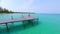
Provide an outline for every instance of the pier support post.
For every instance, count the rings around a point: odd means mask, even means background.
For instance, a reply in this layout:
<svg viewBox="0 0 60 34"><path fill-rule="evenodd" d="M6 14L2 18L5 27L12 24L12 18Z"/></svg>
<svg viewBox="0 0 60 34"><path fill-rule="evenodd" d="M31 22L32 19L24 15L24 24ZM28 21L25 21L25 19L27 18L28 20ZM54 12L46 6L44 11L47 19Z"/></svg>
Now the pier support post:
<svg viewBox="0 0 60 34"><path fill-rule="evenodd" d="M34 20L28 20L28 23L33 25L32 26L34 25Z"/></svg>
<svg viewBox="0 0 60 34"><path fill-rule="evenodd" d="M23 21L23 26L25 30L25 21Z"/></svg>
<svg viewBox="0 0 60 34"><path fill-rule="evenodd" d="M34 20L30 20L33 22L31 22L33 26L34 24Z"/></svg>
<svg viewBox="0 0 60 34"><path fill-rule="evenodd" d="M6 23L7 32L9 32L8 25L8 23Z"/></svg>

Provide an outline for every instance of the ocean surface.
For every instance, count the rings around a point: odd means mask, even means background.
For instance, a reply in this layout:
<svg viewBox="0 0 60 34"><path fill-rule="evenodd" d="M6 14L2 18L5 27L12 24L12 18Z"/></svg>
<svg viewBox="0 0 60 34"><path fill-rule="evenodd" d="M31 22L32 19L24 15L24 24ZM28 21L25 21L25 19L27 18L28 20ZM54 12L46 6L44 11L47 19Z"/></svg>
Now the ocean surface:
<svg viewBox="0 0 60 34"><path fill-rule="evenodd" d="M30 15L36 18L39 18L39 20L38 24L34 26L26 25L26 26L25 30L21 22L14 22L14 24L10 23L8 25L9 29L9 33L8 31L7 33L6 26L5 24L0 24L0 34L60 34L60 14L32 14ZM11 19L11 16L13 16L13 19L20 18L21 18L22 14L0 14L0 20L7 20ZM27 16L27 14L24 14L22 15Z"/></svg>

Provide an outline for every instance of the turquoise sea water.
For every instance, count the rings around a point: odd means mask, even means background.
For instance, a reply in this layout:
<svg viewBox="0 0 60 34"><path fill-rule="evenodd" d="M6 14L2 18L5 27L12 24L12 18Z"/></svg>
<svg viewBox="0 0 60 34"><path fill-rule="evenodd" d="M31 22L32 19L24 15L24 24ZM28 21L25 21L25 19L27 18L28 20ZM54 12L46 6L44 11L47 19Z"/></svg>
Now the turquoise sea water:
<svg viewBox="0 0 60 34"><path fill-rule="evenodd" d="M0 34L60 34L60 15L58 14L31 14L31 16L36 17L40 18L39 19L39 21L38 25L32 26L26 26L26 28L24 29L21 22L16 22L13 24L10 23L8 24L9 28L9 32L7 32L5 24L3 24L1 25L0 23ZM15 17L14 18L14 19L17 18L21 18L21 15L23 14L0 14L0 20L6 20L11 19L11 16ZM26 14L25 15L26 17Z"/></svg>

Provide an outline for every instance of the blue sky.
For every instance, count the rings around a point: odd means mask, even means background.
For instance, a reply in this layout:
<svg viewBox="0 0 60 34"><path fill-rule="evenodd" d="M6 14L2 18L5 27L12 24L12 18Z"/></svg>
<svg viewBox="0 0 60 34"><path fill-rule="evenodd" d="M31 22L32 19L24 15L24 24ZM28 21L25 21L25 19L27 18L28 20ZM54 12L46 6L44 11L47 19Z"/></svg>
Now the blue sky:
<svg viewBox="0 0 60 34"><path fill-rule="evenodd" d="M4 8L6 8L13 11L18 12L30 12L43 13L60 13L60 0L0 0L0 6Z"/></svg>

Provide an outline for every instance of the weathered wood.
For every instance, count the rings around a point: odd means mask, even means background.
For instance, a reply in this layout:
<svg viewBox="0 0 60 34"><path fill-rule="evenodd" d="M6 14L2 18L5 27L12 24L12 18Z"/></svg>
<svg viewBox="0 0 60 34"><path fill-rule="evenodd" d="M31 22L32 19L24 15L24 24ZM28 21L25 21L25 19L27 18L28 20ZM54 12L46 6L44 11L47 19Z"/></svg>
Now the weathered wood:
<svg viewBox="0 0 60 34"><path fill-rule="evenodd" d="M9 20L0 20L0 24L10 23L17 22L29 20L34 20L38 18L28 17L24 17L22 18L15 19L11 20L13 19Z"/></svg>

